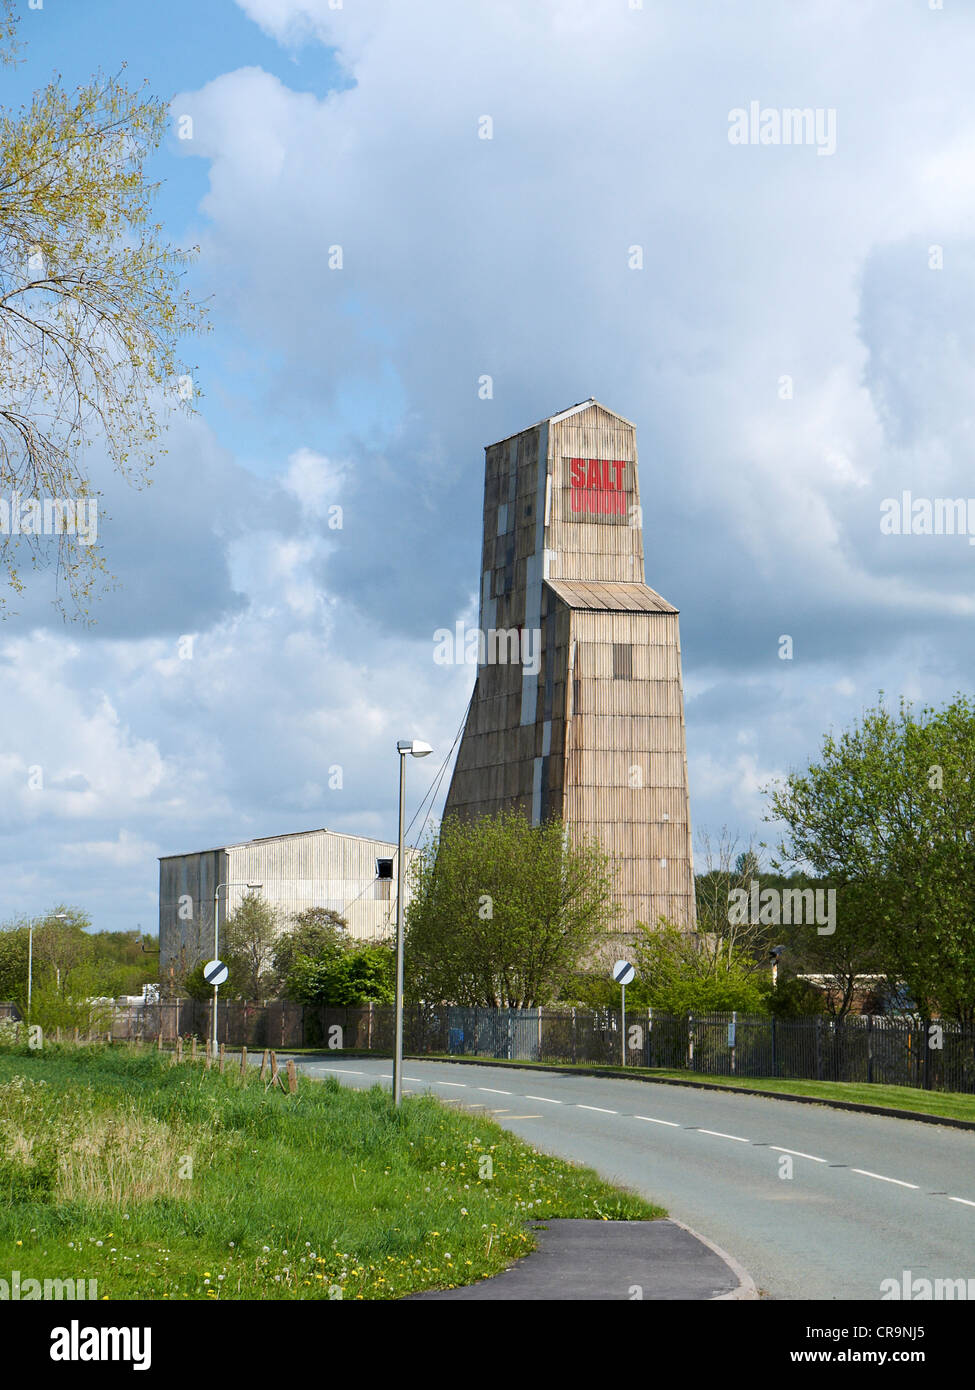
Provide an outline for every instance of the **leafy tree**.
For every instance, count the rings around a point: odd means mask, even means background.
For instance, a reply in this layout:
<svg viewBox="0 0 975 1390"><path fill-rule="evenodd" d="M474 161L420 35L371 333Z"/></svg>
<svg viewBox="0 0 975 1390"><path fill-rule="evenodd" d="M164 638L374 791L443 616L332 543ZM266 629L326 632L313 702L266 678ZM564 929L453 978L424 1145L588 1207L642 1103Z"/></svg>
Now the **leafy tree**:
<svg viewBox="0 0 975 1390"><path fill-rule="evenodd" d="M336 957L322 956L316 959L300 955L293 961L286 985L288 997L300 1003L342 1007L355 1007L367 1003L392 1004L395 996L395 955L387 945L371 944L343 952Z"/></svg>
<svg viewBox="0 0 975 1390"><path fill-rule="evenodd" d="M872 892L854 882L837 887L834 881L795 874L773 882L801 891L828 892L832 889L837 893L837 931L823 935L815 923L788 924L774 928L776 936L787 948L782 964L787 975L812 974L823 976L824 991L816 990L820 1006L808 1012L826 1011L839 1019L849 1014L862 996L863 976L882 977L875 981L875 987L882 992L886 983L885 955L876 920ZM779 991L784 983L780 968Z"/></svg>
<svg viewBox="0 0 975 1390"><path fill-rule="evenodd" d="M40 976L47 971L58 981L80 966L92 962L95 955L95 943L87 929L90 925L90 917L84 911L61 904L57 906L42 919L35 922L33 934L34 968Z"/></svg>
<svg viewBox="0 0 975 1390"><path fill-rule="evenodd" d="M324 960L335 962L349 946L348 923L339 913L322 907L312 907L292 916L292 928L279 938L273 953L273 967L280 979L285 980L290 974L295 961L300 957L306 957L314 961Z"/></svg>
<svg viewBox="0 0 975 1390"><path fill-rule="evenodd" d="M767 1003L769 1012L779 1018L796 1018L813 1016L827 1012L827 999L823 991L796 975L784 978L781 974L776 988L769 993Z"/></svg>
<svg viewBox="0 0 975 1390"><path fill-rule="evenodd" d="M975 701L961 694L939 711L927 706L917 712L903 699L896 715L882 705L866 712L861 722L838 737L826 735L818 761L773 788L768 819L780 819L786 827L778 852L789 862L805 865L837 886L837 931L864 942L889 979L903 983L924 1017L939 1014L971 1026L975 1019Z"/></svg>
<svg viewBox="0 0 975 1390"><path fill-rule="evenodd" d="M55 78L18 112L0 112L0 494L18 498L24 534L0 536L0 562L15 593L24 590L23 565L28 559L34 568L49 561L51 549L40 544L40 525L45 501L81 499L89 511L98 495L86 467L91 444L100 442L114 467L133 484L145 482L154 463L164 415L173 409L191 409L191 376L176 359L179 340L202 325L203 313L178 286L190 254L166 245L152 216L157 185L146 182L145 165L167 127L167 104L142 88L131 90L120 77L97 75L71 94ZM78 545L63 528L56 547L58 575L65 580L77 616L84 615L96 582L106 583L104 558L96 539ZM16 15L11 0L0 0L0 58L15 61Z"/></svg>
<svg viewBox="0 0 975 1390"><path fill-rule="evenodd" d="M410 998L495 1007L532 1007L555 999L567 977L616 920L619 908L614 898L614 872L607 855L595 841L574 843L565 837L561 822L554 819L535 827L519 812L506 811L471 821L449 817L411 865L412 897L406 913L406 953L407 987Z"/></svg>
<svg viewBox="0 0 975 1390"><path fill-rule="evenodd" d="M766 1012L770 980L766 972L759 973L754 958L725 938L724 949L702 950L695 936L660 918L656 927L641 926L641 934L633 948L633 961L645 986L645 1001L650 1007L672 1014L738 1011L752 1013Z"/></svg>
<svg viewBox="0 0 975 1390"><path fill-rule="evenodd" d="M242 899L223 929L222 958L231 970L226 984L220 987L222 996L257 1000L273 992L276 983L273 969L274 953L278 938L278 923L276 911L258 892L249 891Z"/></svg>
<svg viewBox="0 0 975 1390"><path fill-rule="evenodd" d="M0 1000L16 1002L19 1006L25 1001L28 966L28 927L18 924L9 924L0 929Z"/></svg>

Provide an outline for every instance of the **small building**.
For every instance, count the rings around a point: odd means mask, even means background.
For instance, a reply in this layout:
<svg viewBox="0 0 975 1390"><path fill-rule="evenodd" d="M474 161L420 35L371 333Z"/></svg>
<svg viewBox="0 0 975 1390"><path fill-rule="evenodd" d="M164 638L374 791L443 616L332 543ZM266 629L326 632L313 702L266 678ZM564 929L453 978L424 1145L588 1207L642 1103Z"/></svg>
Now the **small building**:
<svg viewBox="0 0 975 1390"><path fill-rule="evenodd" d="M215 903L218 934L248 892L257 893L276 910L282 932L287 930L296 914L313 907L329 908L347 920L350 938L362 942L383 940L395 932L396 893L395 874L396 844L380 840L321 829L256 839L221 847L160 858L159 901L160 980L165 983L213 955Z"/></svg>

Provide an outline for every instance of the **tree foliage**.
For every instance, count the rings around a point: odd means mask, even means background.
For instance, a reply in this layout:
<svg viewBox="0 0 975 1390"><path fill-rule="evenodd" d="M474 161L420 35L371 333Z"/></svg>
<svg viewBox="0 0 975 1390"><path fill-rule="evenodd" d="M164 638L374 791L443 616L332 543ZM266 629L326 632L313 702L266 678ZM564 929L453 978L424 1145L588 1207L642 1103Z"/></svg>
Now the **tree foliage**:
<svg viewBox="0 0 975 1390"><path fill-rule="evenodd" d="M642 986L638 1002L670 1014L724 1012L736 1010L749 1013L766 1013L770 981L767 971L759 972L755 958L725 937L723 947L716 944L704 951L695 936L660 918L655 927L644 926L633 948L633 958Z"/></svg>
<svg viewBox="0 0 975 1390"><path fill-rule="evenodd" d="M91 593L106 582L105 562L96 538L83 544L63 529L55 544L40 536L44 504L67 499L93 504L99 495L86 461L86 450L99 443L115 468L133 484L144 483L155 460L164 418L172 409L191 409L192 375L178 359L180 339L202 326L203 312L179 286L191 253L168 246L152 216L157 185L146 180L145 167L168 122L165 102L115 76L95 75L75 92L67 93L56 79L35 94L30 105L15 112L0 109L0 493L18 508L21 533L0 535L0 559L13 592L24 590L24 564L45 565L53 553L78 617L86 613ZM0 48L10 60L17 19L9 0L0 3Z"/></svg>
<svg viewBox="0 0 975 1390"><path fill-rule="evenodd" d="M275 908L256 891L248 891L222 929L221 959L228 965L230 973L227 982L220 987L222 997L236 997L254 1001L275 994L277 984L274 968L274 955L279 935L278 917ZM187 978L187 986L193 977L192 971Z"/></svg>
<svg viewBox="0 0 975 1390"><path fill-rule="evenodd" d="M368 944L342 951L339 955L298 956L293 961L286 983L286 996L302 1004L336 1007L356 1007L367 1003L392 1004L395 996L395 955L388 945Z"/></svg>
<svg viewBox="0 0 975 1390"><path fill-rule="evenodd" d="M313 907L293 915L291 928L278 939L273 952L273 965L280 981L287 980L297 959L303 957L313 961L336 962L349 946L348 923L338 912L321 907Z"/></svg>
<svg viewBox="0 0 975 1390"><path fill-rule="evenodd" d="M565 980L617 918L618 907L614 897L615 873L607 856L594 841L568 841L558 819L534 827L520 812L505 811L472 821L448 818L412 864L412 897L406 913L406 954L407 990L410 998L488 1007L533 1007L556 998Z"/></svg>
<svg viewBox="0 0 975 1390"><path fill-rule="evenodd" d="M960 694L940 710L926 706L917 712L903 699L896 714L880 704L838 737L826 735L818 761L773 788L768 819L779 819L786 825L779 851L785 860L805 865L837 886L836 949L844 938L879 963L890 978L904 983L918 1011L929 1017L937 1014L972 1025L975 1015L975 702Z"/></svg>

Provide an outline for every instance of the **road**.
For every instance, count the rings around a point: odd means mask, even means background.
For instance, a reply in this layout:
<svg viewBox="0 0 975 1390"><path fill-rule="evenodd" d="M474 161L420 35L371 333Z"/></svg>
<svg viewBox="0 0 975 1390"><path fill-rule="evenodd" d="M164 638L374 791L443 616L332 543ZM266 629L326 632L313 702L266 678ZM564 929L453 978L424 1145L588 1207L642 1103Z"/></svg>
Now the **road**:
<svg viewBox="0 0 975 1390"><path fill-rule="evenodd" d="M883 1280L914 1277L975 1280L975 1133L770 1099L579 1075L410 1060L404 1066L404 1092L431 1092L445 1102L486 1115L543 1150L583 1164L665 1206L670 1214L724 1249L745 1267L763 1295L779 1299L881 1299ZM332 1076L352 1088L391 1083L389 1058L295 1058L299 1067L314 1077Z"/></svg>

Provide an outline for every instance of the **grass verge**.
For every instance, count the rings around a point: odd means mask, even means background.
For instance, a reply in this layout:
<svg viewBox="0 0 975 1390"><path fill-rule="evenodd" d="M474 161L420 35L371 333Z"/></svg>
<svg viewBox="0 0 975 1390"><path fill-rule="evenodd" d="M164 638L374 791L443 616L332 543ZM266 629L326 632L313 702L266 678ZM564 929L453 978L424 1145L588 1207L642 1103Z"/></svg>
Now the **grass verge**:
<svg viewBox="0 0 975 1390"><path fill-rule="evenodd" d="M590 1171L540 1153L493 1123L448 1109L430 1097L407 1097L398 1112L380 1087L365 1093L299 1076L296 1094L266 1089L255 1070L219 1072L188 1061L176 1066L153 1051L124 1046L52 1047L0 1051L0 1278L95 1280L100 1298L193 1299L395 1298L420 1289L453 1287L498 1273L535 1246L527 1223L534 1218L652 1219L666 1214L637 1196L613 1187Z"/></svg>
<svg viewBox="0 0 975 1390"><path fill-rule="evenodd" d="M451 1060L467 1060L497 1066L532 1069L545 1068L574 1071L581 1075L610 1072L622 1078L631 1077L705 1083L709 1085L733 1087L758 1094L791 1094L816 1099L882 1106L917 1113L975 1122L975 1094L929 1091L918 1088L878 1083L835 1082L773 1078L756 1078L654 1068L599 1066L558 1062L527 1062L518 1060L479 1058L462 1059L454 1055ZM449 1054L431 1054L413 1057L409 1060L447 1060Z"/></svg>

